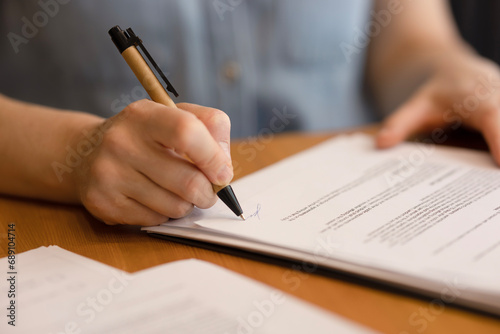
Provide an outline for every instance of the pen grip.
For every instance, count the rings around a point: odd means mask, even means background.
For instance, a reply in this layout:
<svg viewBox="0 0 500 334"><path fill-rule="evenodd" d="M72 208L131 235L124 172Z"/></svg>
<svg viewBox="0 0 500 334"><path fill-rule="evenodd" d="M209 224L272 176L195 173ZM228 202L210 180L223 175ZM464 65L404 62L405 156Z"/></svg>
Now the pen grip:
<svg viewBox="0 0 500 334"><path fill-rule="evenodd" d="M127 63L134 73L146 91L154 102L160 103L170 107L177 108L177 107L146 62L135 46L132 46L123 51L122 55ZM213 189L216 194L219 191L228 185L213 185ZM184 157L190 161L191 161L188 157Z"/></svg>
<svg viewBox="0 0 500 334"><path fill-rule="evenodd" d="M152 100L170 107L176 108L176 105L170 97L155 75L139 52L135 46L131 46L122 52L123 57Z"/></svg>

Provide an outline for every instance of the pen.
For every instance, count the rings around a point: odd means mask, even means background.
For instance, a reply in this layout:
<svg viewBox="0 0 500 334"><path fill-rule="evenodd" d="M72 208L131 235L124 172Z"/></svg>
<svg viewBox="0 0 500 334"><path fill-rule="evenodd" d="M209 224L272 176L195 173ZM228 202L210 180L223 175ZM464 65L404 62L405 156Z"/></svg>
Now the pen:
<svg viewBox="0 0 500 334"><path fill-rule="evenodd" d="M125 60L153 101L163 104L170 107L177 108L175 104L167 92L167 90L174 94L177 98L177 92L165 76L144 46L138 36L137 37L130 27L124 32L119 26L115 26L108 31L112 40ZM230 185L212 185L214 191L221 200L238 216L245 220L241 207ZM146 61L137 48L139 47L166 85L166 90L162 85Z"/></svg>

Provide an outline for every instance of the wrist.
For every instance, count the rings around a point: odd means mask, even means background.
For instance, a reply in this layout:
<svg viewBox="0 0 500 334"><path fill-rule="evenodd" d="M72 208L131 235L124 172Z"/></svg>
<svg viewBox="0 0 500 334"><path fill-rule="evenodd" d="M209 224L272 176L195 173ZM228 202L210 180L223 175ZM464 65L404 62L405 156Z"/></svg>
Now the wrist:
<svg viewBox="0 0 500 334"><path fill-rule="evenodd" d="M90 114L71 112L64 116L62 122L64 129L60 134L58 141L58 146L55 152L55 156L53 160L50 164L50 175L49 179L51 183L49 186L52 190L56 200L71 203L81 203L80 197L81 179L81 170L85 167L87 159L101 142L103 133L101 129L104 119Z"/></svg>

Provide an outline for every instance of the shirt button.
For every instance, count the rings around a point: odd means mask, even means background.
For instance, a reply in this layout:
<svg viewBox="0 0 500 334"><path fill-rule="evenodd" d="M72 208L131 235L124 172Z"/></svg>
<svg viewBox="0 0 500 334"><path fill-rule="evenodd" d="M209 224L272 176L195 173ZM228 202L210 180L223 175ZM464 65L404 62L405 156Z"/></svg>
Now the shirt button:
<svg viewBox="0 0 500 334"><path fill-rule="evenodd" d="M222 72L223 76L230 82L233 82L240 78L241 71L240 67L238 63L234 61L228 61L223 67Z"/></svg>

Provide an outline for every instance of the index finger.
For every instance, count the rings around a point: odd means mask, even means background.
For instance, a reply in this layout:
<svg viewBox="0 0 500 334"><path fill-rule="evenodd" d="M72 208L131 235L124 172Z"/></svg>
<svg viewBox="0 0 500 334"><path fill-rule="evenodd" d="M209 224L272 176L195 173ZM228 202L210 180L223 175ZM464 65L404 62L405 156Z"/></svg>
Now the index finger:
<svg viewBox="0 0 500 334"><path fill-rule="evenodd" d="M145 113L148 115L144 129L154 141L166 147L173 149L178 153L185 156L204 173L213 184L220 185L225 185L229 183L233 176L232 166L231 161L209 131L202 121L193 114L180 109L169 107L153 102L147 101L147 106L137 106L140 108L145 108L150 109Z"/></svg>
<svg viewBox="0 0 500 334"><path fill-rule="evenodd" d="M194 114L197 118L201 120L217 143L221 146L225 153L230 157L230 133L231 125L230 120L227 114L220 110L189 103L179 103L176 107Z"/></svg>

